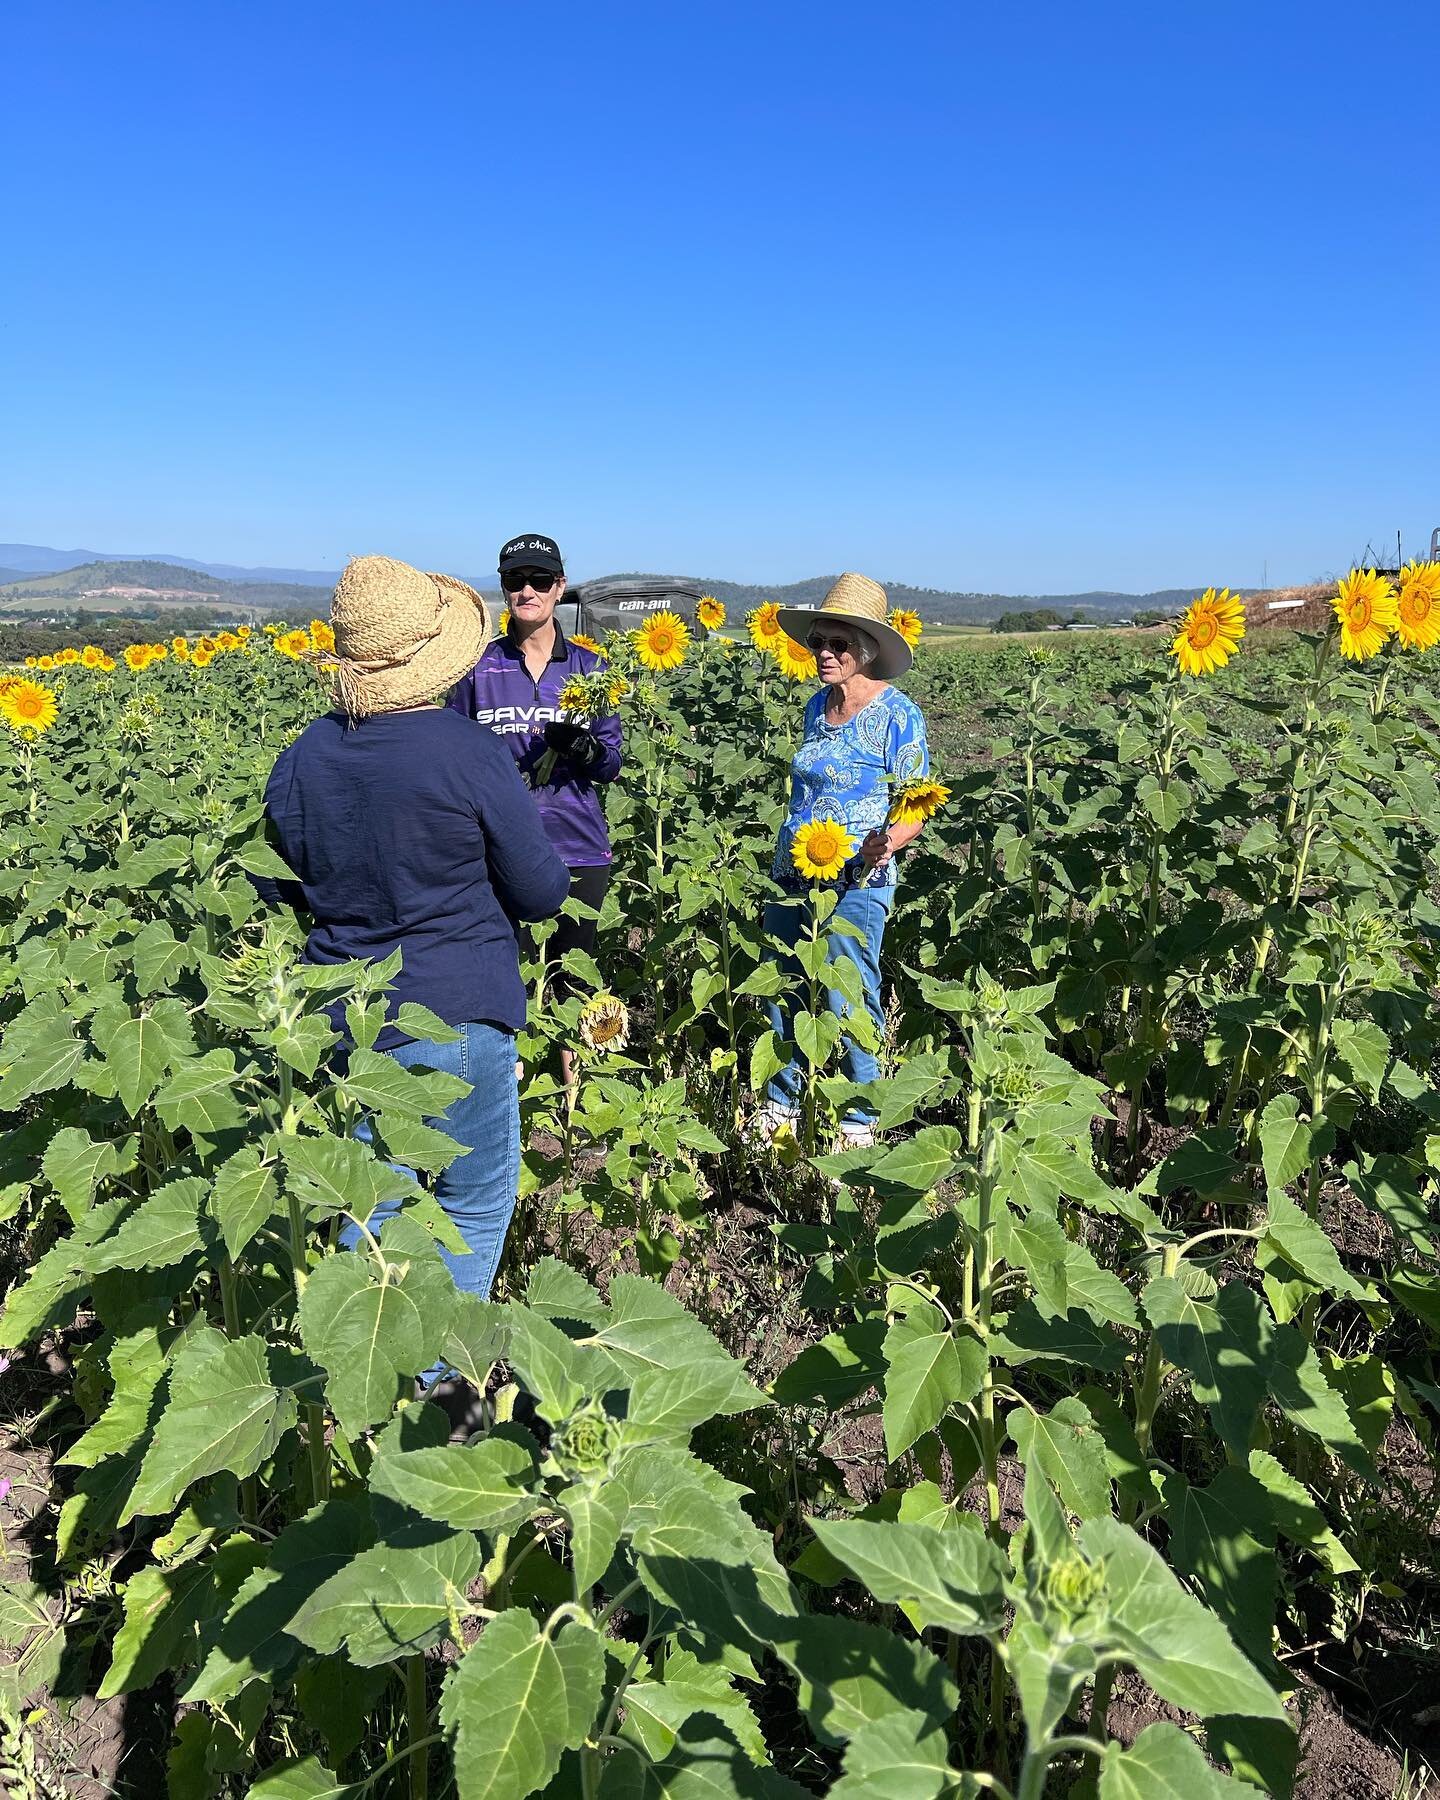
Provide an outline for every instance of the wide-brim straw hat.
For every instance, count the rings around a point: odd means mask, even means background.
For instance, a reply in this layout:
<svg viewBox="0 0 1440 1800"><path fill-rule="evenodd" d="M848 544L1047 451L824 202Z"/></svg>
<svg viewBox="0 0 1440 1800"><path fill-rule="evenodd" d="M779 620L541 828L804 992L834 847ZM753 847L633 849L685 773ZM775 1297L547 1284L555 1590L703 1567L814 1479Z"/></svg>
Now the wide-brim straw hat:
<svg viewBox="0 0 1440 1800"><path fill-rule="evenodd" d="M888 595L880 584L861 574L847 571L836 580L816 610L782 606L778 614L779 628L801 648L806 648L806 638L819 620L842 621L865 633L877 646L876 658L866 665L863 672L878 679L891 679L908 671L913 663L913 651L900 632L888 622Z"/></svg>
<svg viewBox="0 0 1440 1800"><path fill-rule="evenodd" d="M488 611L481 594L454 576L425 572L386 556L368 555L352 559L341 574L330 608L336 648L317 659L323 671L331 676L334 702L351 717L362 718L441 698L476 665L492 633Z"/></svg>

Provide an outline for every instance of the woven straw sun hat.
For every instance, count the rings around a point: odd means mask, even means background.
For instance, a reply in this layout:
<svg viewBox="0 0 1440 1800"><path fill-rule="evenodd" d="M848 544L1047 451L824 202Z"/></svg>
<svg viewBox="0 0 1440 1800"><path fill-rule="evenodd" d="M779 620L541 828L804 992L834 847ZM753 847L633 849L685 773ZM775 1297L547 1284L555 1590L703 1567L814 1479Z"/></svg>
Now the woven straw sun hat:
<svg viewBox="0 0 1440 1800"><path fill-rule="evenodd" d="M778 614L779 628L801 648L806 648L806 638L817 622L846 623L868 636L878 648L876 656L862 672L877 679L891 679L905 673L913 664L913 652L901 634L888 621L889 606L886 592L880 584L861 574L851 572L842 574L828 591L817 610L783 607Z"/></svg>
<svg viewBox="0 0 1440 1800"><path fill-rule="evenodd" d="M332 598L331 617L336 647L320 659L321 667L331 675L336 704L354 719L396 710L441 697L477 663L492 631L482 595L453 576L425 572L387 556L365 555L348 562Z"/></svg>

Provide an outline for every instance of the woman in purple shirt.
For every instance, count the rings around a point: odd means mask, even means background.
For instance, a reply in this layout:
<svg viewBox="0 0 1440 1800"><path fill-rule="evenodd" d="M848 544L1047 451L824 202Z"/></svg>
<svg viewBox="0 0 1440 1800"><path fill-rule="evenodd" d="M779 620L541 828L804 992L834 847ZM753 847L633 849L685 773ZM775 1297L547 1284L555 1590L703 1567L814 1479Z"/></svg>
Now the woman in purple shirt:
<svg viewBox="0 0 1440 1800"><path fill-rule="evenodd" d="M563 560L553 538L528 532L508 541L499 552L498 569L510 612L507 630L488 645L473 669L456 685L448 701L451 708L487 727L507 745L532 792L551 843L570 872L570 895L598 912L609 887L612 852L598 788L617 777L622 765L622 737L619 716L610 715L583 725L568 717L558 701L566 681L573 675L590 675L601 661L596 652L566 640L554 616L566 589ZM572 947L593 953L595 922L561 916L547 946L547 961L556 965ZM569 985L562 971L551 977L551 992L563 999ZM538 772L550 752L554 761L543 782ZM571 1076L570 1052L561 1052L567 1084Z"/></svg>

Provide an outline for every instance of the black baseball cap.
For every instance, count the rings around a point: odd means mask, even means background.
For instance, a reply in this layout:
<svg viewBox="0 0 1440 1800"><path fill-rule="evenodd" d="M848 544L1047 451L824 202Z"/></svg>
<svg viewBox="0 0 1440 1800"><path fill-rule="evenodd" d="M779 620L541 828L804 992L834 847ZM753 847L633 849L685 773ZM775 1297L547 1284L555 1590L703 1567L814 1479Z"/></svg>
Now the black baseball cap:
<svg viewBox="0 0 1440 1800"><path fill-rule="evenodd" d="M513 569L532 569L564 576L565 570L559 549L553 538L535 533L526 533L512 538L501 547L498 559L498 572L502 575Z"/></svg>

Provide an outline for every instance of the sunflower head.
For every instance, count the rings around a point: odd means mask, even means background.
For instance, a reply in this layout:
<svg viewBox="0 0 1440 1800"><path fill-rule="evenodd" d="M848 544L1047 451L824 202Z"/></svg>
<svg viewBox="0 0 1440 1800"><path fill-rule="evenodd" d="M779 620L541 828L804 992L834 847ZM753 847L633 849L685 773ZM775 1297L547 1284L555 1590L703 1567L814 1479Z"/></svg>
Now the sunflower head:
<svg viewBox="0 0 1440 1800"><path fill-rule="evenodd" d="M83 666L89 669L98 669L101 665L104 654L100 647L92 644L84 647L80 654L80 660Z"/></svg>
<svg viewBox="0 0 1440 1800"><path fill-rule="evenodd" d="M81 654L76 648L67 646L58 653L56 660L58 666L67 667L78 665L81 661Z"/></svg>
<svg viewBox="0 0 1440 1800"><path fill-rule="evenodd" d="M47 654L41 654L37 659L36 665L40 671L52 671L56 665L53 655Z"/></svg>
<svg viewBox="0 0 1440 1800"><path fill-rule="evenodd" d="M1432 562L1423 563L1413 562L1402 571L1397 598L1396 635L1407 648L1423 651L1433 647L1440 639L1440 563Z"/></svg>
<svg viewBox="0 0 1440 1800"><path fill-rule="evenodd" d="M250 638L252 629L249 625L242 625L238 627L235 635L242 643L246 642Z"/></svg>
<svg viewBox="0 0 1440 1800"><path fill-rule="evenodd" d="M778 602L767 601L746 615L746 624L754 644L759 649L773 651L777 639L783 637L778 620L780 608Z"/></svg>
<svg viewBox="0 0 1440 1800"><path fill-rule="evenodd" d="M312 641L308 632L302 627L282 634L274 640L274 648L281 655L294 661L312 649Z"/></svg>
<svg viewBox="0 0 1440 1800"><path fill-rule="evenodd" d="M604 659L608 654L599 642L587 634L577 632L572 634L569 641L573 645L578 646L591 652Z"/></svg>
<svg viewBox="0 0 1440 1800"><path fill-rule="evenodd" d="M190 660L195 667L202 668L206 667L213 661L214 653L202 645L196 647L191 655Z"/></svg>
<svg viewBox="0 0 1440 1800"><path fill-rule="evenodd" d="M808 879L829 880L839 875L852 855L856 842L839 822L829 819L817 819L801 825L795 832L791 847L791 857L797 871Z"/></svg>
<svg viewBox="0 0 1440 1800"><path fill-rule="evenodd" d="M232 652L240 647L241 641L238 635L227 630L219 633L215 640L218 650L222 652ZM317 647L333 647L333 633L330 646L320 645L317 639ZM328 632L329 626L323 628Z"/></svg>
<svg viewBox="0 0 1440 1800"><path fill-rule="evenodd" d="M507 607L500 612L497 627L498 635L502 637L508 634L511 616Z"/></svg>
<svg viewBox="0 0 1440 1800"><path fill-rule="evenodd" d="M1332 603L1340 628L1340 646L1342 655L1351 660L1362 661L1378 653L1398 621L1396 596L1391 584L1375 570L1353 569L1342 581Z"/></svg>
<svg viewBox="0 0 1440 1800"><path fill-rule="evenodd" d="M786 676L795 680L814 679L818 674L816 658L807 645L798 643L782 631L777 636L770 648L776 662Z"/></svg>
<svg viewBox="0 0 1440 1800"><path fill-rule="evenodd" d="M904 824L925 822L950 799L950 789L939 782L926 777L916 779L899 784L894 791L888 816L891 823Z"/></svg>
<svg viewBox="0 0 1440 1800"><path fill-rule="evenodd" d="M897 607L891 610L888 616L888 622L902 637L912 651L918 646L923 630L923 624L919 614L911 610Z"/></svg>
<svg viewBox="0 0 1440 1800"><path fill-rule="evenodd" d="M578 1023L579 1036L586 1049L602 1053L622 1050L628 1042L629 1024L628 1009L619 998L609 992L600 992L591 997L582 1007Z"/></svg>
<svg viewBox="0 0 1440 1800"><path fill-rule="evenodd" d="M127 667L133 671L138 672L144 669L149 661L148 646L137 644L130 644L123 652L123 659Z"/></svg>
<svg viewBox="0 0 1440 1800"><path fill-rule="evenodd" d="M98 666L101 672L110 673L116 669L117 665L115 659L107 653L102 655L102 660Z"/></svg>
<svg viewBox="0 0 1440 1800"><path fill-rule="evenodd" d="M590 707L590 698L587 684L583 678L578 676L571 676L562 686L558 699L558 705L564 712L583 715L588 715Z"/></svg>
<svg viewBox="0 0 1440 1800"><path fill-rule="evenodd" d="M0 711L11 728L28 736L44 734L54 723L59 713L54 691L46 685L30 680L18 680L9 686L0 698Z"/></svg>
<svg viewBox="0 0 1440 1800"><path fill-rule="evenodd" d="M638 628L635 634L637 652L642 665L654 673L676 669L683 664L689 643L689 629L677 614L667 611L650 615Z"/></svg>
<svg viewBox="0 0 1440 1800"><path fill-rule="evenodd" d="M313 648L318 651L332 651L335 647L335 638L333 629L327 621L313 619L309 626L309 635ZM223 642L223 633L221 647L226 648Z"/></svg>
<svg viewBox="0 0 1440 1800"><path fill-rule="evenodd" d="M1206 675L1224 666L1245 634L1244 606L1241 600L1227 589L1217 590L1210 588L1191 603L1182 617L1179 630L1172 644L1172 653L1185 673L1194 676Z"/></svg>
<svg viewBox="0 0 1440 1800"><path fill-rule="evenodd" d="M24 658L24 666L31 669L38 667L38 658L33 655Z"/></svg>
<svg viewBox="0 0 1440 1800"><path fill-rule="evenodd" d="M630 691L630 684L623 676L616 674L609 679L606 693L607 701L612 709L618 707Z"/></svg>
<svg viewBox="0 0 1440 1800"><path fill-rule="evenodd" d="M724 605L712 595L703 595L697 603L696 614L698 623L707 631L717 630L724 625L726 616Z"/></svg>

